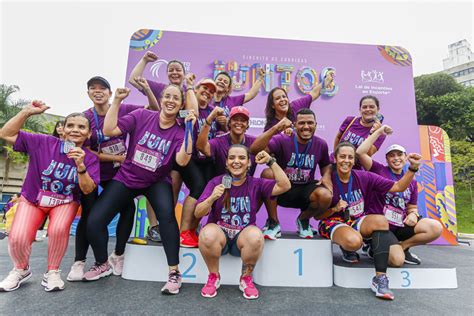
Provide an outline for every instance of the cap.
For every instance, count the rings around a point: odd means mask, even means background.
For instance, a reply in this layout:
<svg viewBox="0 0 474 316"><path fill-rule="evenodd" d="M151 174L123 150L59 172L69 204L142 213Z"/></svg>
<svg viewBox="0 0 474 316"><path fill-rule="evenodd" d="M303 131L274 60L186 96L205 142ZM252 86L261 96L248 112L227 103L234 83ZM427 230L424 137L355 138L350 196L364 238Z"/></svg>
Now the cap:
<svg viewBox="0 0 474 316"><path fill-rule="evenodd" d="M87 84L87 88L89 88L94 82L98 82L102 84L104 86L110 90L111 90L111 87L108 81L104 78L100 76L95 76L88 80Z"/></svg>
<svg viewBox="0 0 474 316"><path fill-rule="evenodd" d="M233 107L230 112L229 119L230 119L234 116L240 114L240 115L244 115L247 119L248 121L250 118L250 114L247 108L246 108L242 106L235 106L237 107Z"/></svg>
<svg viewBox="0 0 474 316"><path fill-rule="evenodd" d="M203 78L205 79L201 79L196 85L196 86L205 85L213 87L214 91L218 90L217 89L216 85L214 81L215 80L213 80L209 78Z"/></svg>
<svg viewBox="0 0 474 316"><path fill-rule="evenodd" d="M396 150L398 151L402 151L400 152L406 153L406 151L404 147L400 145L396 144L393 144L387 148L385 153L386 155L392 151Z"/></svg>

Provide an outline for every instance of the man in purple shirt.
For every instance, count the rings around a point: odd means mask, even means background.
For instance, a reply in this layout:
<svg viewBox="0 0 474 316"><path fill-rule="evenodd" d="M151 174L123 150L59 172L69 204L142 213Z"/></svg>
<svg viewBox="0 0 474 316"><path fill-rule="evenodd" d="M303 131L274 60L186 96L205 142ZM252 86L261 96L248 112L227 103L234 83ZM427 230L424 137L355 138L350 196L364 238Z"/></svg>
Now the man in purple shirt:
<svg viewBox="0 0 474 316"><path fill-rule="evenodd" d="M296 114L295 127L295 132L290 136L280 133L292 125L287 118L282 119L278 124L268 130L256 139L251 147L251 152L256 153L264 149L275 156L279 165L284 169L292 185L291 190L277 198L277 204L285 207L298 208L302 211L297 219L299 236L303 238L313 238L313 232L309 224L309 220L320 213L326 211L330 204L332 196L329 179L330 175L330 166L327 143L322 139L314 135L316 128L316 119L313 110L303 108ZM281 235L276 209L276 203L266 203L267 208L273 216L269 220L268 227L263 234L268 239L275 239ZM314 179L317 164L324 181L319 182ZM261 176L265 178L274 178L267 168Z"/></svg>

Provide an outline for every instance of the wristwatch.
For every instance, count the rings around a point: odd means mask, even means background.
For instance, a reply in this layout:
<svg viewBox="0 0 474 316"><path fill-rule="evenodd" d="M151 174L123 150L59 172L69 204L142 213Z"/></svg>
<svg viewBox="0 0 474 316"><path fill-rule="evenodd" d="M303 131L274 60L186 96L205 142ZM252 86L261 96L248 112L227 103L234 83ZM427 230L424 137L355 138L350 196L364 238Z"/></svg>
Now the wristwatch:
<svg viewBox="0 0 474 316"><path fill-rule="evenodd" d="M267 164L267 166L271 167L276 161L277 160L273 157L271 157L269 161L265 164Z"/></svg>

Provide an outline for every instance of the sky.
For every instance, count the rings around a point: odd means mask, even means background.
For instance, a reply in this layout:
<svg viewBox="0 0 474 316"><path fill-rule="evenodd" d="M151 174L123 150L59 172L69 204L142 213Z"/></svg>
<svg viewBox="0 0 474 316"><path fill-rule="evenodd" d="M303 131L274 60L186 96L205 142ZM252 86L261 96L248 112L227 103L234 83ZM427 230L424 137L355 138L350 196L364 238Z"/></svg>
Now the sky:
<svg viewBox="0 0 474 316"><path fill-rule="evenodd" d="M341 2L249 1L190 2L136 1L4 1L0 1L0 48L0 83L19 86L21 91L14 98L45 100L52 108L49 112L62 115L86 109L91 105L86 93L86 82L92 76L100 74L109 79L112 87L124 86L130 36L137 30L144 28L186 32L345 43L394 45L406 47L412 55L414 76L442 71L442 60L448 56L448 45L466 38L474 47L473 30L473 3L469 1L420 1L416 2L398 1Z"/></svg>

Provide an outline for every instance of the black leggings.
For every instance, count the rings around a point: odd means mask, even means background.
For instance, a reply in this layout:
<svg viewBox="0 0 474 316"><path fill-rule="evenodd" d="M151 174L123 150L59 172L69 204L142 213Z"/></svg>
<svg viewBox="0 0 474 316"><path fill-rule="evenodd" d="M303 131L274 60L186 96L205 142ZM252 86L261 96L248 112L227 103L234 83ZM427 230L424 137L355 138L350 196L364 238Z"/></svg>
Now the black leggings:
<svg viewBox="0 0 474 316"><path fill-rule="evenodd" d="M102 193L93 207L87 222L87 236L95 255L96 263L101 264L106 262L108 257L107 247L108 241L108 235L107 226L117 213L121 206L131 202L136 196L143 195L147 198L153 209L157 218L165 252L169 266L174 266L179 264L179 230L174 211L172 187L168 182L164 181L157 182L146 188L142 189L130 189L120 182L111 180L106 189Z"/></svg>
<svg viewBox="0 0 474 316"><path fill-rule="evenodd" d="M176 163L174 169L180 173L183 179L183 181L189 190L190 191L189 196L197 200L203 192L206 185L214 176L215 172L215 166L212 160L199 160L191 159L188 164L184 167L182 167L177 164Z"/></svg>
<svg viewBox="0 0 474 316"><path fill-rule="evenodd" d="M83 195L81 198L82 213L76 229L75 248L75 261L85 261L86 259L89 243L87 236L87 222L92 209L98 198L97 189L87 195ZM115 253L120 256L124 253L126 244L130 236L132 230L135 211L135 205L133 199L128 202L126 207L120 207L120 215L116 230L116 240ZM105 181L100 184L104 191L111 182L111 180Z"/></svg>

